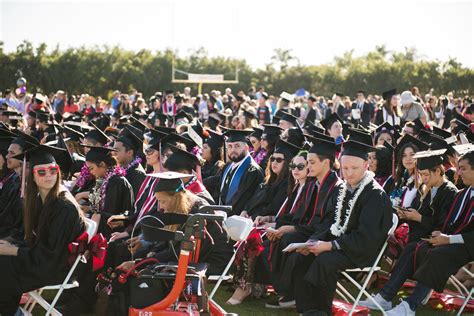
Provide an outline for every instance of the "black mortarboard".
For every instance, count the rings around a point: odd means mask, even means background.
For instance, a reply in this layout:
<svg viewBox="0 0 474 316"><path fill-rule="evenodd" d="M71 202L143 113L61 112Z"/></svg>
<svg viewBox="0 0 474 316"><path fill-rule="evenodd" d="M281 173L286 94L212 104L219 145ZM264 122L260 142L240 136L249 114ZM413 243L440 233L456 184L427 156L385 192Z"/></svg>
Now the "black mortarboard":
<svg viewBox="0 0 474 316"><path fill-rule="evenodd" d="M175 130L177 129L168 127L160 126L155 126L154 129L158 131L166 134L174 133L177 131Z"/></svg>
<svg viewBox="0 0 474 316"><path fill-rule="evenodd" d="M301 148L296 146L292 144L281 139L276 142L274 153L279 153L283 154L288 161L292 159L293 157L297 155Z"/></svg>
<svg viewBox="0 0 474 316"><path fill-rule="evenodd" d="M0 130L0 137L4 138L8 138L8 137L12 138L12 139L17 137L18 135L14 133L7 128L3 127L1 127Z"/></svg>
<svg viewBox="0 0 474 316"><path fill-rule="evenodd" d="M340 146L336 145L334 139L324 134L316 133L313 135L306 135L312 144L309 150L309 153L313 153L334 158Z"/></svg>
<svg viewBox="0 0 474 316"><path fill-rule="evenodd" d="M325 129L321 127L317 126L312 122L308 120L305 120L303 128L310 134L314 132L323 133L323 134L325 133Z"/></svg>
<svg viewBox="0 0 474 316"><path fill-rule="evenodd" d="M176 145L176 143L183 143L187 148L194 147L195 145L194 141L192 139L184 137L175 133L171 133L161 139L161 143L164 144Z"/></svg>
<svg viewBox="0 0 474 316"><path fill-rule="evenodd" d="M185 119L189 122L191 122L193 118L190 114L185 111L181 110L176 114L175 118L176 120L181 119Z"/></svg>
<svg viewBox="0 0 474 316"><path fill-rule="evenodd" d="M117 141L122 143L130 147L136 151L134 152L140 152L143 144L143 140L141 136L142 133L143 132L129 124L126 124L124 128L119 135Z"/></svg>
<svg viewBox="0 0 474 316"><path fill-rule="evenodd" d="M166 160L165 164L165 168L170 171L189 170L194 170L197 165L201 165L199 159L193 154L172 145L169 146L169 147L173 153Z"/></svg>
<svg viewBox="0 0 474 316"><path fill-rule="evenodd" d="M247 110L243 110L243 115L248 118L251 119L255 119L257 118L256 114L252 111Z"/></svg>
<svg viewBox="0 0 474 316"><path fill-rule="evenodd" d="M271 123L274 124L278 125L280 120L280 117L276 115L274 115L272 119Z"/></svg>
<svg viewBox="0 0 474 316"><path fill-rule="evenodd" d="M242 142L247 143L247 136L251 134L253 132L250 130L240 130L230 129L226 131L224 135L227 136L226 142Z"/></svg>
<svg viewBox="0 0 474 316"><path fill-rule="evenodd" d="M343 121L338 114L334 112L335 113L333 113L323 120L320 121L320 124L327 130L329 130L336 121L339 121L342 125L343 123Z"/></svg>
<svg viewBox="0 0 474 316"><path fill-rule="evenodd" d="M432 129L433 129L433 133L438 136L445 139L448 138L450 138L452 136L450 132L447 131L436 126L433 126Z"/></svg>
<svg viewBox="0 0 474 316"><path fill-rule="evenodd" d="M341 97L341 98L344 97L344 94L340 93L341 92L336 92L335 95Z"/></svg>
<svg viewBox="0 0 474 316"><path fill-rule="evenodd" d="M368 153L376 150L372 145L372 140L370 134L361 132L351 128L348 141L343 143L343 147L342 156L354 156L366 160L368 159Z"/></svg>
<svg viewBox="0 0 474 316"><path fill-rule="evenodd" d="M211 129L215 130L217 127L221 122L220 120L212 115L210 115L207 120L208 124Z"/></svg>
<svg viewBox="0 0 474 316"><path fill-rule="evenodd" d="M390 123L386 121L382 124L378 126L375 130L375 135L377 135L381 133L389 133L394 141L395 142L401 136L395 127L390 124Z"/></svg>
<svg viewBox="0 0 474 316"><path fill-rule="evenodd" d="M281 133L283 129L277 125L273 124L263 124L263 135L274 135L279 136Z"/></svg>
<svg viewBox="0 0 474 316"><path fill-rule="evenodd" d="M64 157L68 154L67 150L60 148L42 144L29 149L23 153L19 155L12 157L21 161L24 157L30 163L30 167L42 164L48 164L56 162L61 168L61 162L64 162Z"/></svg>
<svg viewBox="0 0 474 316"><path fill-rule="evenodd" d="M21 148L22 146L23 151L26 151L30 149L39 145L40 145L40 142L34 137L23 132L19 130L14 131L17 137L12 140L12 144L18 144Z"/></svg>
<svg viewBox="0 0 474 316"><path fill-rule="evenodd" d="M94 128L94 129L88 132L85 136L85 138L88 138L93 140L103 145L104 145L111 141L111 139L101 130L91 122L90 123Z"/></svg>
<svg viewBox="0 0 474 316"><path fill-rule="evenodd" d="M208 144L211 148L216 149L218 149L224 145L224 135L216 132L214 131L209 130L210 137L204 140L204 143Z"/></svg>
<svg viewBox="0 0 474 316"><path fill-rule="evenodd" d="M263 129L257 127L253 127L253 131L254 130L249 136L257 138L259 141L261 138L263 133Z"/></svg>
<svg viewBox="0 0 474 316"><path fill-rule="evenodd" d="M443 164L443 155L445 154L446 150L447 149L441 149L439 150L435 150L421 151L416 153L414 157L415 158L417 159L417 168L418 170L422 170L431 169L435 167Z"/></svg>
<svg viewBox="0 0 474 316"><path fill-rule="evenodd" d="M3 156L4 160L7 154L8 150L8 149L14 137L10 136L6 136L8 137L0 137L0 154Z"/></svg>
<svg viewBox="0 0 474 316"><path fill-rule="evenodd" d="M204 129L200 121L198 120L197 119L193 125L191 125L191 128L195 131L197 135L203 139L209 137L209 133L206 131Z"/></svg>
<svg viewBox="0 0 474 316"><path fill-rule="evenodd" d="M395 87L394 89L388 90L383 92L382 95L382 96L384 100L389 101L392 96L397 94L397 90Z"/></svg>
<svg viewBox="0 0 474 316"><path fill-rule="evenodd" d="M299 147L303 146L305 139L303 131L298 124L296 127L289 128L286 132L287 132L287 136L286 141L295 145Z"/></svg>
<svg viewBox="0 0 474 316"><path fill-rule="evenodd" d="M161 140L168 135L164 133L154 129L152 129L146 134L150 139L148 143L148 146L156 150L159 150Z"/></svg>
<svg viewBox="0 0 474 316"><path fill-rule="evenodd" d="M429 145L417 139L409 134L405 134L398 143L395 148L395 152L398 154L402 147L407 144L410 143L414 145L418 148L419 151L428 150L429 146Z"/></svg>
<svg viewBox="0 0 474 316"><path fill-rule="evenodd" d="M297 124L297 117L291 114L287 113L284 112L280 119L281 122L281 120L286 121L294 125L295 127Z"/></svg>
<svg viewBox="0 0 474 316"><path fill-rule="evenodd" d="M183 178L192 177L192 175L188 175L175 172L167 171L169 172L165 172L150 174L150 176L159 178L160 179L154 188L154 193L161 192L179 192L185 190L184 185L182 180Z"/></svg>
<svg viewBox="0 0 474 316"><path fill-rule="evenodd" d="M89 148L89 150L86 155L86 161L92 162L98 164L102 162L111 158L112 156L112 152L113 152L117 151L113 148L100 146L91 146L83 145L83 147L85 147Z"/></svg>
<svg viewBox="0 0 474 316"><path fill-rule="evenodd" d="M428 130L428 128L424 125L420 119L421 118L416 118L416 119L412 121L414 125L414 130L416 134L420 133L420 131L424 130Z"/></svg>

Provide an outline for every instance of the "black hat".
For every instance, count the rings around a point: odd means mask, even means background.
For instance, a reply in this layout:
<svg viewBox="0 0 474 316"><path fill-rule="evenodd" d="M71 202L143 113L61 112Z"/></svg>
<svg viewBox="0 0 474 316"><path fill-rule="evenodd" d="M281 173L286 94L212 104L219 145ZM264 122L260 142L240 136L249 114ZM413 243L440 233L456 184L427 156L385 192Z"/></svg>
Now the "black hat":
<svg viewBox="0 0 474 316"><path fill-rule="evenodd" d="M23 132L19 130L14 131L17 137L13 139L11 143L13 144L17 144L21 147L22 147L23 151L26 151L40 145L40 142L34 137Z"/></svg>
<svg viewBox="0 0 474 316"><path fill-rule="evenodd" d="M320 124L327 130L329 130L336 121L339 121L342 125L343 123L343 121L338 114L334 112L335 113L333 113L323 120L320 121Z"/></svg>
<svg viewBox="0 0 474 316"><path fill-rule="evenodd" d="M210 137L204 140L204 143L208 144L211 148L216 149L217 149L221 148L224 144L224 135L211 130L209 130Z"/></svg>
<svg viewBox="0 0 474 316"><path fill-rule="evenodd" d="M253 132L250 130L241 130L229 129L223 134L226 136L227 136L226 142L242 142L247 143L247 136L251 134Z"/></svg>
<svg viewBox="0 0 474 316"><path fill-rule="evenodd" d="M287 136L286 141L295 145L298 147L300 147L304 145L305 139L303 131L298 124L296 127L289 128L287 131Z"/></svg>
<svg viewBox="0 0 474 316"><path fill-rule="evenodd" d="M152 148L156 150L159 150L161 140L167 136L168 135L164 133L154 129L152 129L146 134L150 139L148 143L148 147L146 148Z"/></svg>
<svg viewBox="0 0 474 316"><path fill-rule="evenodd" d="M414 156L417 160L417 168L418 170L422 170L431 169L435 167L443 164L443 156L446 151L446 149L442 149L438 150L432 150L417 152Z"/></svg>
<svg viewBox="0 0 474 316"><path fill-rule="evenodd" d="M162 145L167 144L171 145L175 145L178 143L183 143L187 148L194 147L195 145L194 141L192 139L184 137L175 133L171 133L161 139L161 141Z"/></svg>
<svg viewBox="0 0 474 316"><path fill-rule="evenodd" d="M144 124L144 123L139 120L140 119L133 116L130 116L130 120L132 121L131 126L132 126L136 129L137 129L143 133L149 128Z"/></svg>
<svg viewBox="0 0 474 316"><path fill-rule="evenodd" d="M276 115L274 115L272 119L271 123L274 124L278 125L280 120L280 117Z"/></svg>
<svg viewBox="0 0 474 316"><path fill-rule="evenodd" d="M313 95L310 95L308 98L308 100L313 100L311 101L315 102L317 101L317 97Z"/></svg>
<svg viewBox="0 0 474 316"><path fill-rule="evenodd" d="M88 124L91 124L94 128L94 129L88 132L85 136L85 138L88 138L94 140L100 144L104 145L111 141L111 139L101 130L91 122Z"/></svg>
<svg viewBox="0 0 474 316"><path fill-rule="evenodd" d="M18 135L9 130L8 128L4 127L0 127L0 137L3 138L12 138L12 139L17 137Z"/></svg>
<svg viewBox="0 0 474 316"><path fill-rule="evenodd" d="M84 138L84 134L76 130L65 125L62 128L62 132L66 134L66 137L73 141L80 141L80 139Z"/></svg>
<svg viewBox="0 0 474 316"><path fill-rule="evenodd" d="M394 89L388 90L383 92L382 95L383 99L387 101L391 99L392 96L397 94L397 90L395 87Z"/></svg>
<svg viewBox="0 0 474 316"><path fill-rule="evenodd" d="M387 121L377 127L374 132L376 137L382 133L387 133L391 135L394 142L401 136L397 129L388 122Z"/></svg>
<svg viewBox="0 0 474 316"><path fill-rule="evenodd" d="M176 133L176 129L174 128L167 127L161 126L155 126L154 129L160 132L165 133L165 134Z"/></svg>
<svg viewBox="0 0 474 316"><path fill-rule="evenodd" d="M376 150L372 145L372 140L370 134L359 131L351 128L348 141L343 144L343 149L342 156L354 156L366 160L368 159L368 153Z"/></svg>
<svg viewBox="0 0 474 316"><path fill-rule="evenodd" d="M294 145L281 139L276 142L274 153L279 153L283 154L288 161L292 159L293 157L297 155L301 148Z"/></svg>
<svg viewBox="0 0 474 316"><path fill-rule="evenodd" d="M185 119L189 122L188 123L192 121L193 119L193 117L185 111L181 110L176 114L175 118L176 120L181 119Z"/></svg>
<svg viewBox="0 0 474 316"><path fill-rule="evenodd" d="M111 158L112 156L112 152L116 151L114 148L98 146L91 146L83 145L83 147L86 147L90 149L87 153L85 159L86 157L86 161L89 161L95 163L99 163Z"/></svg>
<svg viewBox="0 0 474 316"><path fill-rule="evenodd" d="M433 131L433 135L434 134L442 138L447 139L445 138L450 138L452 136L450 132L447 131L436 126L434 126L432 127Z"/></svg>
<svg viewBox="0 0 474 316"><path fill-rule="evenodd" d="M208 118L207 122L210 128L214 130L218 127L217 126L222 122L219 119L212 115L211 114Z"/></svg>
<svg viewBox="0 0 474 316"><path fill-rule="evenodd" d="M191 125L191 128L195 131L197 135L203 139L209 137L209 133L206 131L204 129L200 121L198 120L197 119L193 125Z"/></svg>
<svg viewBox="0 0 474 316"><path fill-rule="evenodd" d="M295 127L297 124L297 117L291 114L287 113L284 112L280 119L281 122L281 120L286 121L294 125Z"/></svg>
<svg viewBox="0 0 474 316"><path fill-rule="evenodd" d="M344 97L344 94L340 93L341 92L336 92L335 95L341 97L341 98Z"/></svg>
<svg viewBox="0 0 474 316"><path fill-rule="evenodd" d="M187 170L194 170L196 166L200 165L199 159L193 154L172 145L169 146L169 147L173 153L166 160L165 164L165 168L170 171Z"/></svg>
<svg viewBox="0 0 474 316"><path fill-rule="evenodd" d="M56 162L60 167L66 156L69 156L67 150L60 148L44 144L42 144L29 149L23 153L12 157L21 161L24 157L30 164L30 166L34 166L42 164L47 164Z"/></svg>
<svg viewBox="0 0 474 316"><path fill-rule="evenodd" d="M312 122L308 120L305 120L303 128L305 129L310 133L316 132L324 134L325 133L325 129L321 127L317 126Z"/></svg>
<svg viewBox="0 0 474 316"><path fill-rule="evenodd" d="M132 126L133 125L126 124L124 128L120 134L117 140L119 142L121 142L129 147L130 147L136 152L141 151L142 145L143 145L143 141L141 136L141 131Z"/></svg>
<svg viewBox="0 0 474 316"><path fill-rule="evenodd" d="M253 137L254 137L258 139L258 140L262 140L261 139L263 133L263 129L257 127L253 127L253 129L254 131L248 136Z"/></svg>
<svg viewBox="0 0 474 316"><path fill-rule="evenodd" d="M328 136L324 134L318 133L317 132L312 135L306 135L308 139L312 144L308 152L320 155L331 157L335 157L337 151L339 150L340 146L335 144L334 138Z"/></svg>
<svg viewBox="0 0 474 316"><path fill-rule="evenodd" d="M282 128L277 125L273 124L263 124L263 130L262 134L265 135L274 135L279 136L283 130Z"/></svg>
<svg viewBox="0 0 474 316"><path fill-rule="evenodd" d="M179 192L184 190L184 184L182 180L183 178L192 177L192 175L183 174L175 172L167 171L169 172L165 172L150 174L150 176L159 178L160 179L154 188L154 193L161 192Z"/></svg>
<svg viewBox="0 0 474 316"><path fill-rule="evenodd" d="M405 134L400 140L398 144L397 144L395 148L395 152L398 154L402 147L407 144L411 143L417 147L419 151L427 150L429 149L429 145L417 139L409 134Z"/></svg>
<svg viewBox="0 0 474 316"><path fill-rule="evenodd" d="M255 119L257 118L256 114L252 111L247 110L243 110L243 115L247 118L251 119Z"/></svg>

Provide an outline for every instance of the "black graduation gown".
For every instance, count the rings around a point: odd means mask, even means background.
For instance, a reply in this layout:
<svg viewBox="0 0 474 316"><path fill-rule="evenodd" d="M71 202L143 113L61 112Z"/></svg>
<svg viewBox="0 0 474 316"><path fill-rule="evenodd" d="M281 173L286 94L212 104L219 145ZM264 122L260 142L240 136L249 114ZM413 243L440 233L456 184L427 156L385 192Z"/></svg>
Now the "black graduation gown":
<svg viewBox="0 0 474 316"><path fill-rule="evenodd" d="M431 203L431 191L427 193L426 197L422 201L418 211L422 216L421 222L408 221L409 227L408 243L415 241L418 241L422 238L428 238L434 230L440 230L443 223L458 191L456 187L449 181L445 181L438 189L433 201Z"/></svg>
<svg viewBox="0 0 474 316"><path fill-rule="evenodd" d="M137 195L141 185L145 179L146 175L146 173L144 169L141 164L137 163L137 164L133 166L128 169L125 178L127 179L131 186L133 190L133 195L135 199Z"/></svg>
<svg viewBox="0 0 474 316"><path fill-rule="evenodd" d="M353 123L358 123L367 128L370 124L370 122L374 116L375 110L375 105L366 101L365 101L362 107L361 112L361 116L360 120L353 120ZM358 103L354 102L351 107L351 109L357 109L358 107Z"/></svg>
<svg viewBox="0 0 474 316"><path fill-rule="evenodd" d="M12 240L23 240L24 236L23 223L23 205L21 197L20 199L21 183L21 178L15 173L4 185L1 193L0 194L0 238L11 237Z"/></svg>
<svg viewBox="0 0 474 316"><path fill-rule="evenodd" d="M252 197L259 184L263 181L263 173L261 169L252 158L251 163L247 169L241 177L237 192L235 194L232 199L232 209L231 214L228 214L229 216L234 215L240 215L249 199ZM220 203L222 206L224 203L231 177L233 176L234 172L228 172L227 179L223 179L223 173L221 176L219 183L220 186L224 181L226 181L219 193ZM224 171L227 166L227 164L224 168Z"/></svg>
<svg viewBox="0 0 474 316"><path fill-rule="evenodd" d="M114 175L109 180L106 190L106 194L103 208L101 211L101 217L99 227L99 232L103 233L108 239L113 231L107 226L107 219L113 215L118 215L126 211L132 211L133 209L135 199L131 185L126 178L122 176Z"/></svg>
<svg viewBox="0 0 474 316"><path fill-rule="evenodd" d="M203 181L204 185L211 195L213 197L214 201L218 201L219 195L219 182L221 175L223 169L218 166L223 162L219 161L212 165L208 164L204 165L201 170L201 174Z"/></svg>
<svg viewBox="0 0 474 316"><path fill-rule="evenodd" d="M272 216L276 215L283 203L286 197L286 192L288 188L288 182L287 178L272 184L260 184L254 194L250 199L246 205L244 209L248 214L250 216L254 219L258 216L266 216L270 215Z"/></svg>
<svg viewBox="0 0 474 316"><path fill-rule="evenodd" d="M470 187L459 192L451 208L443 226L442 233L449 235L461 234L464 241L464 244L450 244L442 246L434 247L425 242L420 242L416 250L416 255L414 279L431 288L438 292L442 292L450 276L455 273L464 265L474 260L474 223L473 219L474 205L474 199L468 197L463 205L462 202L465 194L470 194Z"/></svg>
<svg viewBox="0 0 474 316"><path fill-rule="evenodd" d="M75 205L72 201L73 197L68 193L62 192L59 199L53 204L50 210L49 218L45 221L46 225L41 232L40 238L34 246L20 246L17 256L0 256L0 314L9 315L9 307L15 310L21 296L21 294L47 285L56 284L62 282L69 268L67 264L67 260L69 255L68 248L68 244L73 241L80 235L84 228L83 222L80 217L79 212Z"/></svg>

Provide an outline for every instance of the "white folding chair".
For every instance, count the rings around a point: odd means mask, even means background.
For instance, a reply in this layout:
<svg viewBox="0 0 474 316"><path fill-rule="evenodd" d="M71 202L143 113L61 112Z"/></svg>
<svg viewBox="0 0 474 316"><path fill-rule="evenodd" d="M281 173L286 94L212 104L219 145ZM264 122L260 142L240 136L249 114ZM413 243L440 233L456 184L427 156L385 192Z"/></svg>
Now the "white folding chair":
<svg viewBox="0 0 474 316"><path fill-rule="evenodd" d="M470 290L466 288L464 284L457 279L453 274L449 279L459 293L458 297L464 299L464 301L460 309L456 315L461 315L467 305L473 296L474 292L474 288L471 288ZM474 273L472 272L464 266L463 268L462 266L463 271L471 278L474 278ZM471 264L473 263L472 261Z"/></svg>
<svg viewBox="0 0 474 316"><path fill-rule="evenodd" d="M235 250L233 255L227 265L223 272L217 279L217 282L208 298L212 299L217 290L224 279L229 279L226 276L235 259L237 252L241 245L245 242L253 228L254 227L253 222L251 219L235 215L228 218L223 222L223 226L227 233L230 238L235 241L239 243ZM215 276L209 276L210 281L217 278Z"/></svg>
<svg viewBox="0 0 474 316"><path fill-rule="evenodd" d="M398 218L396 214L393 214L392 219L392 226L388 232L386 240L383 245L381 249L372 266L368 267L352 269L348 269L340 273L348 280L359 290L358 294L355 299L350 293L343 285L338 282L337 285L338 289L336 291L343 299L349 302L348 297L354 302L348 315L352 315L358 304L363 294L364 295L373 302L382 313L386 315L385 311L383 309L373 298L366 290L366 288L372 276L375 272L380 270L379 263L381 259L384 254L387 247L387 242L390 235L393 234L398 224ZM367 275L362 286L353 278L348 273L367 273Z"/></svg>
<svg viewBox="0 0 474 316"><path fill-rule="evenodd" d="M75 260L69 271L62 284L46 286L28 293L29 298L25 305L21 308L22 312L26 315L32 315L32 312L37 303L47 311L45 316L51 315L60 316L61 314L54 308L57 302L64 290L75 288L80 286L77 281L69 282L76 268L80 262L86 263L87 261L84 254L80 254ZM96 233L97 228L97 224L92 219L84 218L86 229L87 234L88 232L88 243ZM43 290L58 290L52 302L48 303L42 296Z"/></svg>

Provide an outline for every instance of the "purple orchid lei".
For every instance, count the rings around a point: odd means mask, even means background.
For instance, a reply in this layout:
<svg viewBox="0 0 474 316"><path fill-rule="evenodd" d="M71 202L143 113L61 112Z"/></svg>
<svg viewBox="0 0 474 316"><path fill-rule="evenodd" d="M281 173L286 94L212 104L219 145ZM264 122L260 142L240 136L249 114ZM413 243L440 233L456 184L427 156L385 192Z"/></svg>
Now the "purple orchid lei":
<svg viewBox="0 0 474 316"><path fill-rule="evenodd" d="M254 158L255 162L258 164L259 164L264 160L267 155L267 151L263 149L260 149L257 153L255 157Z"/></svg>
<svg viewBox="0 0 474 316"><path fill-rule="evenodd" d="M89 169L86 164L84 164L81 169L80 173L76 182L76 186L81 189L83 188L83 187L87 182L88 181L93 178L93 176L90 172Z"/></svg>
<svg viewBox="0 0 474 316"><path fill-rule="evenodd" d="M136 165L142 163L142 158L138 156L131 162L130 162L124 170L125 170L125 173L131 168Z"/></svg>

